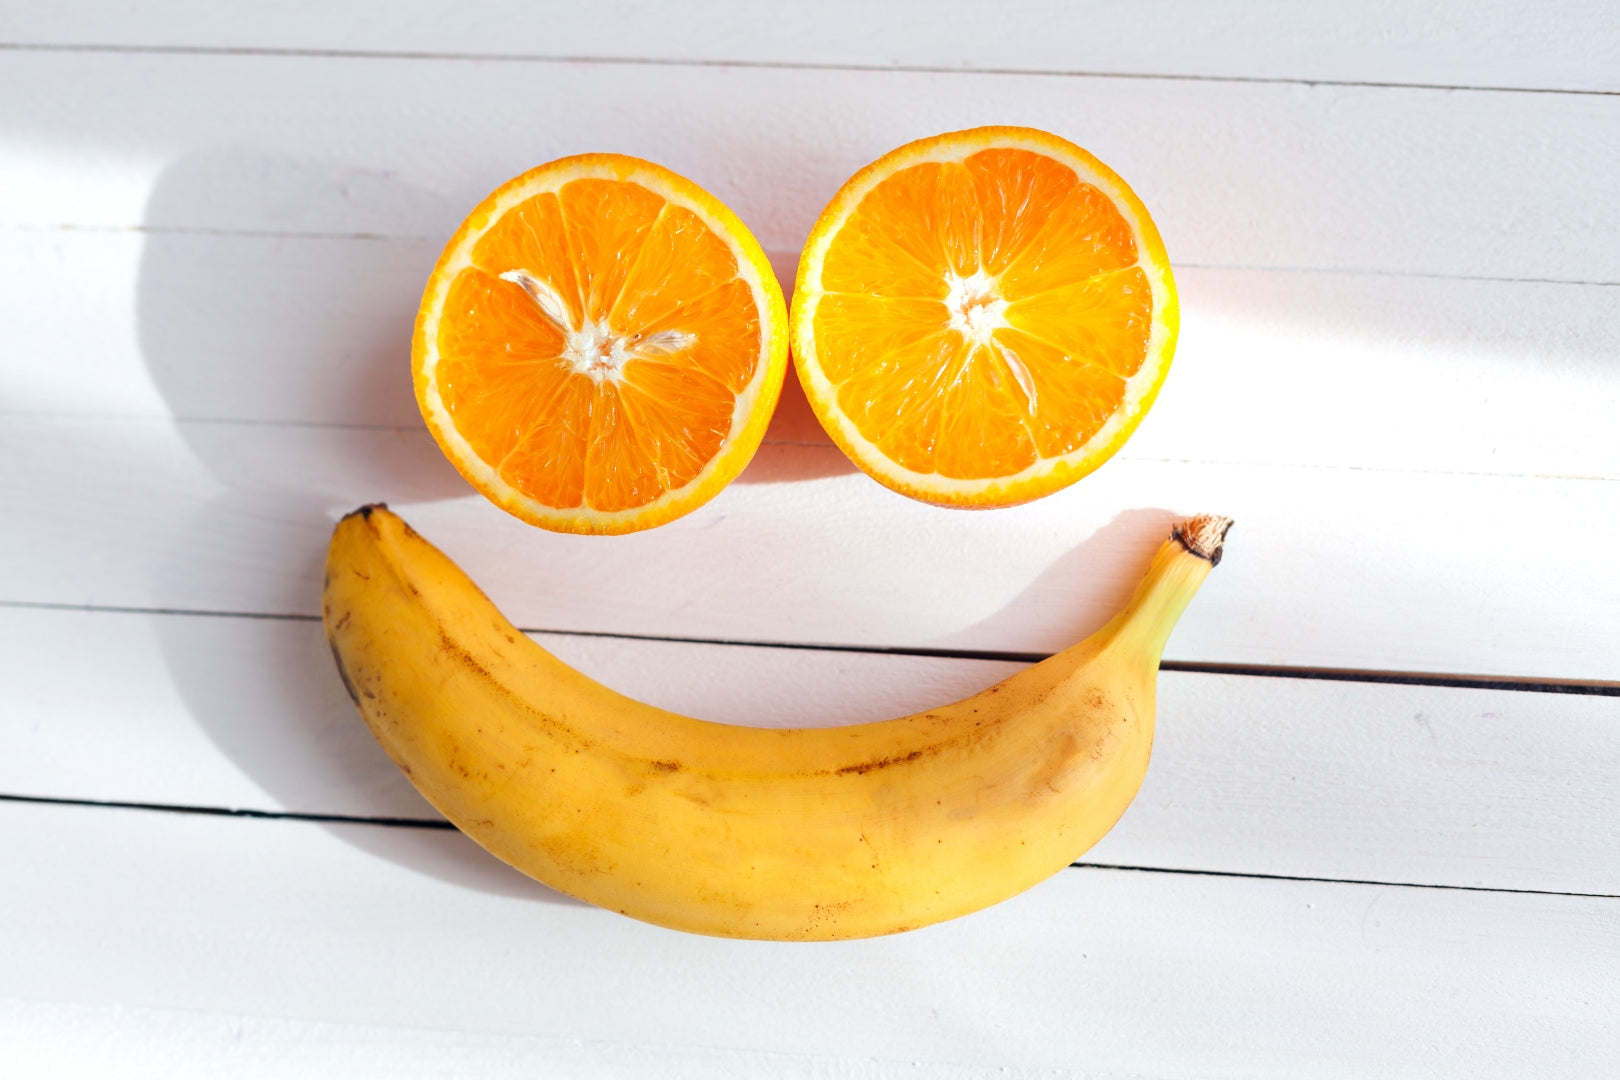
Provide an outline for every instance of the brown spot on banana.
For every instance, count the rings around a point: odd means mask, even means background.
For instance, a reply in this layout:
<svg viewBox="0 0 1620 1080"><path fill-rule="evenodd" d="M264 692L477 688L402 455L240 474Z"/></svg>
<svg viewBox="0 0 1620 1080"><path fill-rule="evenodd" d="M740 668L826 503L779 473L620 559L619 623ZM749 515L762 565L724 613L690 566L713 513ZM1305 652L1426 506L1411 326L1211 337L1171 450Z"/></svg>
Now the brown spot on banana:
<svg viewBox="0 0 1620 1080"><path fill-rule="evenodd" d="M938 751L938 746L926 746L902 755L895 755L881 759L848 765L832 771L832 775L862 775L877 770L891 767L909 762Z"/></svg>
<svg viewBox="0 0 1620 1080"><path fill-rule="evenodd" d="M1063 732L1053 737L1054 748L1041 768L1031 778L1026 788L1026 795L1031 798L1043 798L1051 794L1061 794L1065 780L1073 773L1082 756L1080 741L1072 732Z"/></svg>
<svg viewBox="0 0 1620 1080"><path fill-rule="evenodd" d="M493 674L468 649L463 646L451 635L447 629L440 626L440 647L454 662L468 669L482 678L494 682Z"/></svg>

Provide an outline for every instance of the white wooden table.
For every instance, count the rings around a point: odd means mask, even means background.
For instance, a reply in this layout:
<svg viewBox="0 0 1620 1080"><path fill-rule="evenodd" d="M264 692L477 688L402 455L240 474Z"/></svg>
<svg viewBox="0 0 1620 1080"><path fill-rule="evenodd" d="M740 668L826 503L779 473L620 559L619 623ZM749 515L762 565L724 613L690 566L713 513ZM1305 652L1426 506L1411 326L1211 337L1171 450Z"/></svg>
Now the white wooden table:
<svg viewBox="0 0 1620 1080"><path fill-rule="evenodd" d="M8 3L0 14L0 852L0 1077L512 1077L1603 1076L1620 1074L1620 9L1596 3L987 5L982 3L400 4ZM911 137L990 122L1042 126L1086 145L1126 177L1154 212L1177 268L1184 336L1160 403L1121 456L1078 486L1024 508L971 515L909 503L851 470L791 384L763 450L742 479L688 519L626 539L563 538L520 525L469 492L426 436L408 387L409 322L436 252L465 210L506 177L564 153L612 149L658 160L710 188L754 229L786 278L818 209L854 169ZM572 902L505 869L435 817L369 738L342 692L318 624L319 564L336 516L383 499L457 559L546 646L614 687L698 716L779 724L879 718L963 695L1088 632L1121 599L1173 514L1214 510L1237 518L1226 557L1169 643L1153 769L1135 806L1083 863L1000 908L893 939L815 946L729 942L670 933Z"/></svg>

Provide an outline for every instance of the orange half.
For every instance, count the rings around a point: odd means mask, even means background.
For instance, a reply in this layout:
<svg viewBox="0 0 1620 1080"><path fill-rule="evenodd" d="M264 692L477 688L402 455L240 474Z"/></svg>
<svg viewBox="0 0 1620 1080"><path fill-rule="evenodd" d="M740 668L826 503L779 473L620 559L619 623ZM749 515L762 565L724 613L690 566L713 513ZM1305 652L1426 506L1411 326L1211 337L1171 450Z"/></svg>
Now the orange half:
<svg viewBox="0 0 1620 1080"><path fill-rule="evenodd" d="M508 512L543 528L580 533L626 533L667 522L700 506L738 475L760 444L780 392L787 357L786 312L780 287L758 243L734 214L694 183L656 164L621 155L590 154L545 164L501 186L473 211L449 242L428 283L417 318L412 354L416 395L428 427L451 462L474 487Z"/></svg>
<svg viewBox="0 0 1620 1080"><path fill-rule="evenodd" d="M933 503L969 507L1011 506L1058 490L1094 470L1124 443L1150 407L1169 369L1180 319L1168 257L1146 208L1122 180L1088 152L1052 134L1029 128L987 127L926 138L899 148L860 171L839 191L816 223L800 259L791 323L795 364L809 402L831 437L867 473L898 492Z"/></svg>

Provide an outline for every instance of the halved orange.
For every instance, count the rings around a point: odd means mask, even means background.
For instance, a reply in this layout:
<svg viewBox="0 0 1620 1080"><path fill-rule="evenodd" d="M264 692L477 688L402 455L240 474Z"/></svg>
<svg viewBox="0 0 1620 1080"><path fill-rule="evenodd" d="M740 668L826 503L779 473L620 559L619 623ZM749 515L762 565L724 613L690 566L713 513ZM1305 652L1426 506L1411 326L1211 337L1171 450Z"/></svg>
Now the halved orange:
<svg viewBox="0 0 1620 1080"><path fill-rule="evenodd" d="M413 346L414 388L428 427L451 462L474 487L506 511L544 528L579 533L625 533L668 522L709 500L739 473L759 447L777 400L787 363L786 312L781 290L758 243L734 214L696 184L660 166L625 155L591 154L556 160L513 179L486 198L453 235L430 278L419 309Z"/></svg>
<svg viewBox="0 0 1620 1080"><path fill-rule="evenodd" d="M1097 468L1124 443L1150 407L1169 368L1180 318L1166 250L1144 205L1119 177L1086 151L1052 134L1030 128L988 127L930 137L901 147L861 170L839 190L814 227L801 256L791 318L795 366L809 402L831 437L868 474L896 491L936 504L990 508L1023 502L1062 488Z"/></svg>

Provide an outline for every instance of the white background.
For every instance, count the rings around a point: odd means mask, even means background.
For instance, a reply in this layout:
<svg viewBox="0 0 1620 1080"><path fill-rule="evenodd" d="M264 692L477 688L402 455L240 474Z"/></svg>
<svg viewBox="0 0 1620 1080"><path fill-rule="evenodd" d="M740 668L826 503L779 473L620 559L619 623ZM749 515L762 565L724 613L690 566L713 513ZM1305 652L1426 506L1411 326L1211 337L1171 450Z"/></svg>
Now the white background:
<svg viewBox="0 0 1620 1080"><path fill-rule="evenodd" d="M0 747L0 1076L1099 1077L1602 1076L1620 1052L1620 366L1620 20L1611 4L793 3L133 4L9 2L0 15ZM685 520L624 539L558 537L521 525L470 493L426 436L408 387L409 326L429 267L459 218L500 181L554 156L603 149L659 160L735 208L789 281L802 237L845 177L902 141L981 123L1033 124L1083 144L1125 176L1155 215L1177 271L1184 333L1156 409L1117 459L1075 487L1029 506L979 515L924 507L880 489L832 447L791 382L765 445L741 480ZM549 649L613 686L666 707L737 723L785 725L883 718L967 694L1089 632L1121 601L1174 516L1209 510L1237 518L1226 556L1170 640L1152 771L1133 809L1080 866L991 911L891 939L810 947L710 940L641 925L547 892L446 830L372 742L341 690L317 622L320 562L335 517L383 499L446 550Z"/></svg>

